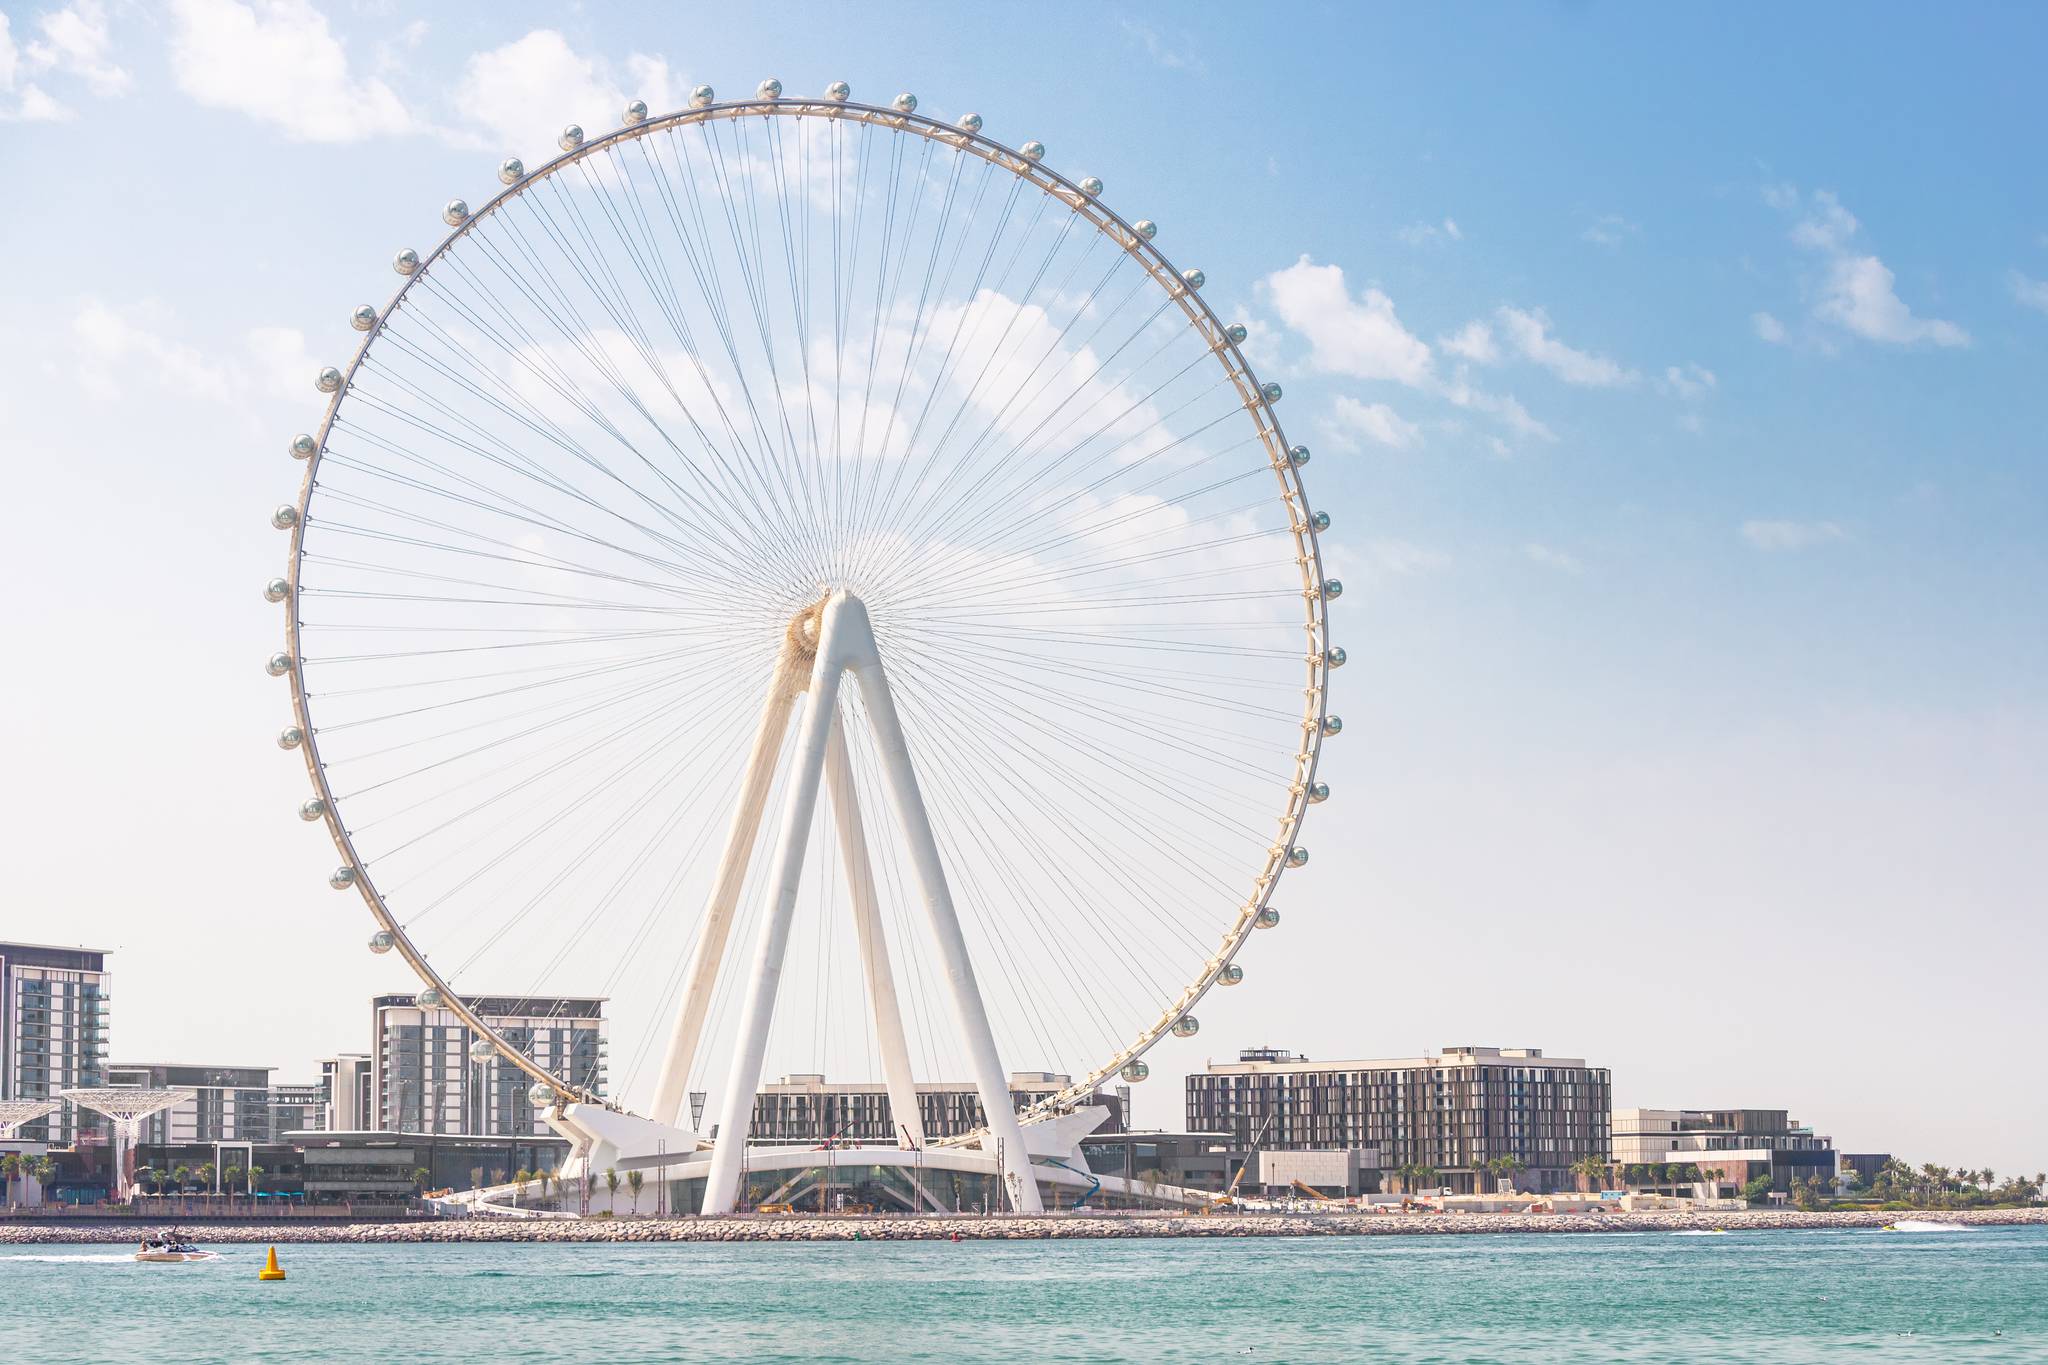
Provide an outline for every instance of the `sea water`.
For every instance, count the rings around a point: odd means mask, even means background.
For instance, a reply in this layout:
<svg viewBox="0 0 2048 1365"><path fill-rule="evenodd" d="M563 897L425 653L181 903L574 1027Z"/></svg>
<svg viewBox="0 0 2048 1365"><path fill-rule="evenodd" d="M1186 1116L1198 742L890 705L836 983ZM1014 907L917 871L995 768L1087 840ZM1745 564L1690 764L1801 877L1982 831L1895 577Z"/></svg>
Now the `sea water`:
<svg viewBox="0 0 2048 1365"><path fill-rule="evenodd" d="M1695 1239L1665 1233L1104 1240L1058 1242L280 1246L287 1282L258 1283L263 1248L228 1245L212 1264L142 1265L115 1247L0 1247L0 1362L409 1362L754 1360L759 1361L1219 1361L1590 1362L2048 1361L2048 1227L1918 1234L1869 1231L1758 1231Z"/></svg>

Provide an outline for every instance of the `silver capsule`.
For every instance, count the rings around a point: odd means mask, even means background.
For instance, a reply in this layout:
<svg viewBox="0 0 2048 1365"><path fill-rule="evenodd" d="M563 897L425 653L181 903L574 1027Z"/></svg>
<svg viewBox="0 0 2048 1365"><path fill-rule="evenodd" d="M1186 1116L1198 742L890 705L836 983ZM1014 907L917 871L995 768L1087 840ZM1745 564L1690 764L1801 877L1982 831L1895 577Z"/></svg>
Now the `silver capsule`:
<svg viewBox="0 0 2048 1365"><path fill-rule="evenodd" d="M1191 268L1182 271L1182 278L1188 289L1193 290L1200 290L1206 283L1205 273L1199 269Z"/></svg>
<svg viewBox="0 0 2048 1365"><path fill-rule="evenodd" d="M288 449L293 458L302 460L308 459L317 452L318 445L314 437L308 433L298 433L290 441Z"/></svg>
<svg viewBox="0 0 2048 1365"><path fill-rule="evenodd" d="M557 140L558 147L565 152L575 151L584 143L584 131L580 125L572 123L564 126Z"/></svg>
<svg viewBox="0 0 2048 1365"><path fill-rule="evenodd" d="M439 1009L443 1003L443 995L437 987L428 986L416 994L416 1004L419 1009Z"/></svg>
<svg viewBox="0 0 2048 1365"><path fill-rule="evenodd" d="M1281 912L1276 908L1268 906L1260 910L1255 919L1256 927L1262 929L1270 929L1278 926L1281 920Z"/></svg>
<svg viewBox="0 0 2048 1365"><path fill-rule="evenodd" d="M1105 186L1099 178L1091 176L1084 178L1078 183L1078 187L1083 194L1091 198L1099 197L1103 192Z"/></svg>
<svg viewBox="0 0 2048 1365"><path fill-rule="evenodd" d="M1324 581L1322 588L1323 597L1330 600L1334 600L1341 597L1344 590L1341 580L1332 578Z"/></svg>
<svg viewBox="0 0 2048 1365"><path fill-rule="evenodd" d="M1150 1072L1149 1065L1142 1060L1133 1060L1125 1065L1120 1072L1121 1079L1130 1084L1140 1083L1149 1078Z"/></svg>
<svg viewBox="0 0 2048 1365"><path fill-rule="evenodd" d="M757 97L761 99L772 100L780 98L783 92L783 85L779 79L769 78L761 81L757 87Z"/></svg>
<svg viewBox="0 0 2048 1365"><path fill-rule="evenodd" d="M270 519L274 528L281 530L290 530L298 524L298 511L294 505L280 505L274 509Z"/></svg>
<svg viewBox="0 0 2048 1365"><path fill-rule="evenodd" d="M281 677L291 672L293 665L293 659L289 654L280 652L270 656L266 663L266 670L269 675L275 677Z"/></svg>
<svg viewBox="0 0 2048 1365"><path fill-rule="evenodd" d="M498 1055L497 1046L488 1038L480 1038L471 1046L470 1053L471 1059L478 1062L489 1061Z"/></svg>
<svg viewBox="0 0 2048 1365"><path fill-rule="evenodd" d="M299 747L304 741L304 732L297 724L282 728L277 737L278 748L285 750L293 750Z"/></svg>
<svg viewBox="0 0 2048 1365"><path fill-rule="evenodd" d="M279 576L268 581L264 590L266 600L275 603L284 601L290 594L290 582L286 579Z"/></svg>
<svg viewBox="0 0 2048 1365"><path fill-rule="evenodd" d="M905 92L897 95L892 101L892 106L898 113L907 115L915 111L918 105L917 97L913 94Z"/></svg>
<svg viewBox="0 0 2048 1365"><path fill-rule="evenodd" d="M398 274L409 277L416 273L420 265L420 259L415 249L405 248L396 253L393 259L393 269Z"/></svg>
<svg viewBox="0 0 2048 1365"><path fill-rule="evenodd" d="M1286 865L1292 868L1299 868L1305 866L1309 860L1309 851L1303 846L1289 846L1286 855Z"/></svg>
<svg viewBox="0 0 2048 1365"><path fill-rule="evenodd" d="M342 387L342 374L336 367L328 366L321 369L316 376L316 388L319 392L331 394L336 392Z"/></svg>
<svg viewBox="0 0 2048 1365"><path fill-rule="evenodd" d="M1225 334L1230 343L1234 345L1242 345L1248 337L1248 330L1245 325L1234 323L1225 328Z"/></svg>
<svg viewBox="0 0 2048 1365"><path fill-rule="evenodd" d="M517 183L527 175L522 160L516 157L507 157L502 161L498 170L498 177L502 183L509 186Z"/></svg>
<svg viewBox="0 0 2048 1365"><path fill-rule="evenodd" d="M1220 986L1233 986L1241 983L1244 978L1244 972L1241 966L1235 963L1229 963L1218 974L1216 978L1216 984Z"/></svg>
<svg viewBox="0 0 2048 1365"><path fill-rule="evenodd" d="M1195 1036L1200 1030L1200 1022L1195 1016L1185 1015L1175 1021L1172 1027L1173 1035L1179 1038L1187 1038Z"/></svg>
<svg viewBox="0 0 2048 1365"><path fill-rule="evenodd" d="M971 112L962 116L957 122L958 127L971 134L977 134L981 132L984 126L984 119L980 114Z"/></svg>
<svg viewBox="0 0 2048 1365"><path fill-rule="evenodd" d="M850 85L842 80L832 82L826 87L825 95L828 100L841 103L846 102L850 97L851 92Z"/></svg>
<svg viewBox="0 0 2048 1365"><path fill-rule="evenodd" d="M302 821L313 822L324 818L327 809L325 801L318 797L313 797L301 803L298 812Z"/></svg>
<svg viewBox="0 0 2048 1365"><path fill-rule="evenodd" d="M690 105L694 108L704 108L710 106L715 100L715 92L709 84L701 84L693 88L690 97Z"/></svg>
<svg viewBox="0 0 2048 1365"><path fill-rule="evenodd" d="M1310 524L1314 531L1319 533L1328 531L1332 523L1330 515L1325 511L1317 511L1310 519Z"/></svg>
<svg viewBox="0 0 2048 1365"><path fill-rule="evenodd" d="M1323 656L1325 664L1330 668L1334 669L1343 667L1347 660L1346 651L1341 647L1333 646L1326 649Z"/></svg>
<svg viewBox="0 0 2048 1365"><path fill-rule="evenodd" d="M630 101L624 106L623 115L623 122L625 126L637 126L647 120L649 112L647 104L643 100L635 99Z"/></svg>
<svg viewBox="0 0 2048 1365"><path fill-rule="evenodd" d="M371 952L380 955L387 954L395 947L396 939L394 934L390 930L378 929L371 937L368 945Z"/></svg>
<svg viewBox="0 0 2048 1365"><path fill-rule="evenodd" d="M353 865L343 865L336 868L331 874L328 880L331 887L337 890L344 890L354 885L358 876L358 870Z"/></svg>
<svg viewBox="0 0 2048 1365"><path fill-rule="evenodd" d="M1290 448L1288 455L1289 463L1298 468L1308 463L1312 455L1306 446L1297 445Z"/></svg>
<svg viewBox="0 0 2048 1365"><path fill-rule="evenodd" d="M1278 382L1269 381L1261 385L1260 390L1261 395L1266 403L1271 404L1279 402L1283 395L1283 388Z"/></svg>
<svg viewBox="0 0 2048 1365"><path fill-rule="evenodd" d="M1339 715L1330 714L1324 717L1321 724L1322 734L1327 737L1333 737L1341 733L1343 726L1343 721Z"/></svg>
<svg viewBox="0 0 2048 1365"><path fill-rule="evenodd" d="M1046 147L1041 141L1035 140L1026 141L1018 150L1021 156L1028 161L1035 162L1041 161L1046 152Z"/></svg>
<svg viewBox="0 0 2048 1365"><path fill-rule="evenodd" d="M370 331L378 322L378 313L374 306L367 304L355 307L350 316L350 324L353 329L362 332Z"/></svg>
<svg viewBox="0 0 2048 1365"><path fill-rule="evenodd" d="M543 1108L551 1107L557 1103L558 1093L554 1086L536 1081L529 1089L527 1093L528 1100L534 1107Z"/></svg>
<svg viewBox="0 0 2048 1365"><path fill-rule="evenodd" d="M1306 794L1310 804L1321 804L1329 798L1330 790L1329 785L1325 782L1318 781L1310 784Z"/></svg>
<svg viewBox="0 0 2048 1365"><path fill-rule="evenodd" d="M445 206L442 215L444 222L451 226L460 226L469 220L470 212L465 200L460 198L450 199Z"/></svg>
<svg viewBox="0 0 2048 1365"><path fill-rule="evenodd" d="M1157 224L1153 220L1147 219L1140 219L1132 225L1134 232L1140 237L1149 242L1156 237L1158 230Z"/></svg>

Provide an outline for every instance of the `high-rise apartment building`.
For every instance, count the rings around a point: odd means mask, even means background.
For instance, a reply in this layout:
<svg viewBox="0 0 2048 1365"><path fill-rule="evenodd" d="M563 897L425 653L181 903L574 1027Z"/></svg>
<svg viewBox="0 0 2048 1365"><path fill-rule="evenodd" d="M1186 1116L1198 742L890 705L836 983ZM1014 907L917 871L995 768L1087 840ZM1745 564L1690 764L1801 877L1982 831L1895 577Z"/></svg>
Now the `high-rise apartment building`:
<svg viewBox="0 0 2048 1365"><path fill-rule="evenodd" d="M317 1126L331 1132L356 1132L374 1129L377 1122L377 1107L374 1100L372 1059L370 1054L345 1053L319 1060L324 1107L323 1121Z"/></svg>
<svg viewBox="0 0 2048 1365"><path fill-rule="evenodd" d="M105 950L0 942L0 1098L53 1099L62 1089L105 1085L110 993ZM69 1104L45 1118L24 1126L18 1136L63 1147L74 1145L81 1131L96 1128L101 1121Z"/></svg>
<svg viewBox="0 0 2048 1365"><path fill-rule="evenodd" d="M539 1107L531 1103L527 1074L498 1057L478 1058L475 1037L451 1009L421 1007L414 995L388 995L373 999L372 1093L378 1130L407 1133L512 1136L546 1132ZM490 996L465 996L462 1001L500 1035L557 1078L577 1088L601 1094L606 1081L606 1035L601 998Z"/></svg>
<svg viewBox="0 0 2048 1365"><path fill-rule="evenodd" d="M821 1143L827 1141L892 1144L900 1140L886 1088L879 1082L828 1082L823 1075L798 1073L760 1087L755 1102L749 1140L758 1143ZM977 1088L965 1082L932 1082L916 1085L924 1135L929 1140L960 1135L986 1126ZM1013 1107L1020 1108L1066 1088L1070 1077L1046 1072L1012 1072L1008 1081ZM1095 1100L1111 1109L1102 1131L1121 1129L1121 1106L1116 1096L1100 1095Z"/></svg>
<svg viewBox="0 0 2048 1365"><path fill-rule="evenodd" d="M280 1141L287 1132L324 1127L325 1093L319 1084L273 1084L269 1066L214 1066L168 1063L125 1063L108 1067L108 1086L190 1091L191 1096L140 1121L137 1144L153 1147L177 1147L221 1142L264 1143Z"/></svg>
<svg viewBox="0 0 2048 1365"><path fill-rule="evenodd" d="M1313 1062L1275 1048L1248 1049L1233 1063L1214 1064L1186 1079L1186 1118L1189 1131L1228 1134L1239 1149L1373 1151L1381 1168L1432 1167L1441 1183L1461 1193L1491 1187L1487 1163L1513 1157L1524 1167L1514 1178L1521 1189L1547 1191L1572 1187L1571 1165L1590 1155L1605 1160L1609 1151L1610 1072L1574 1058L1547 1058L1537 1048L1446 1047L1440 1055L1404 1059Z"/></svg>

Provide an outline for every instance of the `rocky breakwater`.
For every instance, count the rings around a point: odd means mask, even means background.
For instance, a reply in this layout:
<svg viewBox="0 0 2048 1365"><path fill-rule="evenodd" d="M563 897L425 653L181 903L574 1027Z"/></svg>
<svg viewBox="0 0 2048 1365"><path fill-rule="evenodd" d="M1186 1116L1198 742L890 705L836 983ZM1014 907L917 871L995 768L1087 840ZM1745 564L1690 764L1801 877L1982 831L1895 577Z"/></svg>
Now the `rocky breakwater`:
<svg viewBox="0 0 2048 1365"><path fill-rule="evenodd" d="M1787 1210L1757 1210L1714 1213L1660 1212L1596 1215L1462 1214L1225 1214L1213 1216L1103 1215L1032 1217L821 1217L550 1219L436 1219L346 1224L188 1224L185 1230L200 1243L293 1244L628 1242L865 1242L959 1240L1062 1240L1114 1238L1209 1237L1543 1234L1873 1228L1911 1217L1980 1227L2048 1223L2048 1208L1967 1211L1810 1213ZM135 1221L0 1221L0 1245L77 1243L134 1244L143 1231Z"/></svg>

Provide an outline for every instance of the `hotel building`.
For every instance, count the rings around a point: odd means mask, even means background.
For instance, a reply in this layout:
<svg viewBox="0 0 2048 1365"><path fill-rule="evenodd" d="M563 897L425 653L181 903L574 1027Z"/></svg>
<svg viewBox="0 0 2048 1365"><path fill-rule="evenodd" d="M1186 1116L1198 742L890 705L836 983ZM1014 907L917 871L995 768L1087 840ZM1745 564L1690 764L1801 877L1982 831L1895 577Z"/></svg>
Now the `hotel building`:
<svg viewBox="0 0 2048 1365"><path fill-rule="evenodd" d="M1237 1150L1370 1152L1382 1171L1423 1165L1435 1169L1441 1184L1466 1194L1493 1187L1485 1164L1498 1158L1516 1157L1525 1168L1514 1177L1521 1190L1552 1191L1574 1187L1570 1166L1588 1156L1607 1157L1610 1145L1611 1074L1580 1059L1547 1057L1538 1049L1458 1046L1435 1055L1401 1059L1315 1062L1272 1048L1247 1049L1235 1063L1216 1063L1186 1078L1186 1120L1189 1131L1226 1134Z"/></svg>
<svg viewBox="0 0 2048 1365"><path fill-rule="evenodd" d="M105 950L0 942L0 1099L48 1099L67 1089L105 1085L110 994ZM102 1121L70 1104L22 1128L18 1137L59 1147L73 1146L82 1131L94 1131Z"/></svg>
<svg viewBox="0 0 2048 1365"><path fill-rule="evenodd" d="M1831 1183L1837 1174L1837 1159L1832 1140L1791 1119L1788 1111L1763 1109L1679 1110L1633 1108L1616 1110L1612 1116L1613 1162L1626 1172L1628 1167L1688 1163L1716 1175L1716 1184L1738 1187L1760 1175L1770 1175L1774 1191L1788 1191L1792 1179L1814 1176Z"/></svg>
<svg viewBox="0 0 2048 1365"><path fill-rule="evenodd" d="M531 1082L522 1070L500 1059L475 1056L475 1036L454 1012L446 1008L422 1009L413 994L379 996L372 1001L374 1046L370 1058L369 1094L374 1104L374 1122L362 1126L393 1133L519 1136L549 1133L528 1093ZM564 1083L601 1094L606 1081L606 1032L601 998L479 995L462 997L464 1003L511 1044Z"/></svg>

